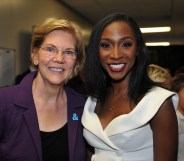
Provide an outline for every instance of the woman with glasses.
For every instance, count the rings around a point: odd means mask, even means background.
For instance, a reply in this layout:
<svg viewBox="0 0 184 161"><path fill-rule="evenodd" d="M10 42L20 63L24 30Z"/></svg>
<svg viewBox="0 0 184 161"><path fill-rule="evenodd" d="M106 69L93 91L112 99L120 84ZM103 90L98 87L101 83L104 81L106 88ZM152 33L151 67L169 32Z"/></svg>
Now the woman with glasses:
<svg viewBox="0 0 184 161"><path fill-rule="evenodd" d="M70 88L66 86L66 83L81 70L84 60L84 48L79 31L71 22L63 19L48 18L41 26L37 27L32 38L31 49L31 57L32 63L38 70L29 74L23 79L19 85L3 88L0 91L0 160L45 161L84 161L86 156L85 145L82 134L81 116L86 98Z"/></svg>

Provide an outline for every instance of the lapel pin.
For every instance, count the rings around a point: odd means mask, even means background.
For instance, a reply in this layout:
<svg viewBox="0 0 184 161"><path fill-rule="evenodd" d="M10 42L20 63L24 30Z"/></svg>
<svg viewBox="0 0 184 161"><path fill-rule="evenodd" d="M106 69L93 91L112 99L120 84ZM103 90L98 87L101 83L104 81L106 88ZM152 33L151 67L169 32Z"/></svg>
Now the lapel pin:
<svg viewBox="0 0 184 161"><path fill-rule="evenodd" d="M72 117L72 120L76 121L77 119L78 121L78 116L75 112Z"/></svg>

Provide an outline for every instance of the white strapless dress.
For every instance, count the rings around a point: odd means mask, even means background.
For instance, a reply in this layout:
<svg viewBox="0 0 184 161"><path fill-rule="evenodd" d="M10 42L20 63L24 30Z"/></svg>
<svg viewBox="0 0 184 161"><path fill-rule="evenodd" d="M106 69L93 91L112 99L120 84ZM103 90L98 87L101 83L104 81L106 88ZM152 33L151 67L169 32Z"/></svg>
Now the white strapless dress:
<svg viewBox="0 0 184 161"><path fill-rule="evenodd" d="M84 127L83 133L85 138L90 145L95 148L95 153L92 157L91 161L153 161L153 140L152 131L149 122L154 116L157 112L163 103L168 97L172 96L172 99L175 109L177 108L178 100L178 96L172 92L159 87L155 87L148 92L145 96L129 114L125 114L117 117L110 122L107 127L103 130L99 119L96 113L94 112L96 104L96 100L89 97L85 105L83 114L82 119L82 123Z"/></svg>

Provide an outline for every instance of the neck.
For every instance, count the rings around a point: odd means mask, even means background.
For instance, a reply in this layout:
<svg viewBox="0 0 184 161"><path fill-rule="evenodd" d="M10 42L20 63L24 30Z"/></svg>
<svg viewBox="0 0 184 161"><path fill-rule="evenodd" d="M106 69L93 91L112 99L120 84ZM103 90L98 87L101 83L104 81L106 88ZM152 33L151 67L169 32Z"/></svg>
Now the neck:
<svg viewBox="0 0 184 161"><path fill-rule="evenodd" d="M65 93L63 88L64 87L60 85L60 86L46 84L42 81L41 81L36 77L34 81L33 82L33 88L32 86L33 95L37 98L44 100L46 102L53 100L51 101L57 101L59 98L64 97Z"/></svg>
<svg viewBox="0 0 184 161"><path fill-rule="evenodd" d="M127 94L128 92L129 77L129 75L127 75L124 79L117 81L112 81L112 83L111 83L114 94L119 94L120 93Z"/></svg>

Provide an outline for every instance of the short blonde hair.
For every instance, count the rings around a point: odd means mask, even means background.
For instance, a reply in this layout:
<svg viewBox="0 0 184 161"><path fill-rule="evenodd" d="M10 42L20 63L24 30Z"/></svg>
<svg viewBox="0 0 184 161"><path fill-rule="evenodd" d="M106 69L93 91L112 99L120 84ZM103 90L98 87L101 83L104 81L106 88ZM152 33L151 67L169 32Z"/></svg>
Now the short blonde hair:
<svg viewBox="0 0 184 161"><path fill-rule="evenodd" d="M47 18L41 26L36 27L32 37L32 39L30 51L32 53L34 49L35 48L39 48L42 44L44 41L46 36L51 32L55 30L61 30L69 33L73 36L76 41L76 44L75 49L77 52L76 68L75 69L71 77L78 74L80 70L82 70L85 58L85 52L81 34L77 26L72 22L65 19L58 18L52 17L54 18ZM31 54L31 59L33 67L35 67L34 63L33 62L33 57Z"/></svg>
<svg viewBox="0 0 184 161"><path fill-rule="evenodd" d="M150 64L148 67L148 75L151 80L155 82L160 83L164 85L165 84L167 84L167 88L170 88L170 82L172 78L171 74L170 73L167 69L160 66L154 64Z"/></svg>

